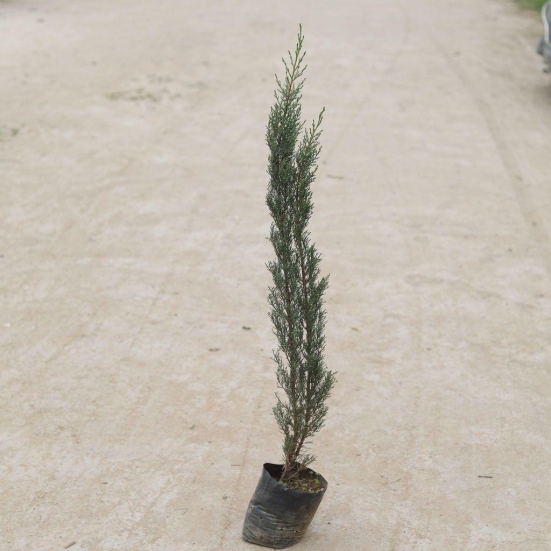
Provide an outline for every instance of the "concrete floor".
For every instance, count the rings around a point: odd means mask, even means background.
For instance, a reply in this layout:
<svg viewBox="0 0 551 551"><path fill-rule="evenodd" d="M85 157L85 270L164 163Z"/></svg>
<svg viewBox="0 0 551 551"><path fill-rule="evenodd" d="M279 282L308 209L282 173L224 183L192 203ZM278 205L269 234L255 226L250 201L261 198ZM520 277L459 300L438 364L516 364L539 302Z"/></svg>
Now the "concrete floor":
<svg viewBox="0 0 551 551"><path fill-rule="evenodd" d="M241 522L264 461L278 461L281 441L271 414L276 380L269 356L274 343L267 312L268 211L264 204L267 155L264 133L281 56L294 45L299 21L304 24L308 64L303 114L310 119L327 106L312 232L332 281L327 297L329 367L339 372L327 425L315 441L316 467L329 481L329 490L299 551L548 551L551 547L551 163L551 83L534 51L541 30L537 13L519 11L511 0L327 1L100 0L0 1L0 475L1 551L22 551L76 551L241 551L253 548L240 540Z"/></svg>

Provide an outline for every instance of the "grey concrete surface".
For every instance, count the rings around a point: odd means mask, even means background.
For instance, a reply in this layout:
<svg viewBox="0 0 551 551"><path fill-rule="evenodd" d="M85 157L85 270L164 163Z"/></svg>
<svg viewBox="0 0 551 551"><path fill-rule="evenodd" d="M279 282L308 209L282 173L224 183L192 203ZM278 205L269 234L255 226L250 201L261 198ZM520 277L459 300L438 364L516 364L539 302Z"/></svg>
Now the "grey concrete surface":
<svg viewBox="0 0 551 551"><path fill-rule="evenodd" d="M0 473L0 551L56 551L76 541L71 551L239 551L253 548L240 540L241 521L264 462L280 459L280 439L271 415L275 382L270 353L274 343L267 315L268 212L264 204L266 152L264 132L280 58L294 43L299 21L304 25L308 64L303 114L310 120L324 104L327 110L312 232L332 279L328 297L327 363L339 374L326 427L315 441L316 467L330 482L329 490L299 551L548 551L551 547L551 243L551 83L533 49L541 30L537 14L522 12L509 0L330 1L92 0L0 1Z"/></svg>

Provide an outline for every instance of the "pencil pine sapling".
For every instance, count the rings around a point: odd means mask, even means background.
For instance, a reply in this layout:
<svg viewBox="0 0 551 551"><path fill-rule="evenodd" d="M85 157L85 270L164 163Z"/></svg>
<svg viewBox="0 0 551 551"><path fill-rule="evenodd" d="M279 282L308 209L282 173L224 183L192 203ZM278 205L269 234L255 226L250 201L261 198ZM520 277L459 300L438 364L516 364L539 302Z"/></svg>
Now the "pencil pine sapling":
<svg viewBox="0 0 551 551"><path fill-rule="evenodd" d="M320 255L310 237L308 225L313 212L312 185L316 177L318 159L321 149L319 141L324 110L298 140L304 124L301 120L301 101L305 68L304 61L302 27L300 27L295 54L289 53L289 62L284 59L285 75L283 82L276 76L275 104L271 108L266 136L269 153L268 173L270 178L266 200L272 219L269 238L275 253L275 259L267 265L274 281L269 290L270 317L279 346L272 356L276 364L277 384L285 392L285 399L276 393L277 403L273 410L279 428L283 435L284 469L280 480L287 483L316 458L307 451L311 438L323 427L327 411L326 401L335 383L335 374L328 369L324 361L326 312L323 307L329 277L320 277Z"/></svg>
<svg viewBox="0 0 551 551"><path fill-rule="evenodd" d="M323 307L328 278L320 276L321 257L310 237L308 225L313 212L312 185L316 178L317 162L321 149L319 142L324 109L307 129L301 119L301 100L305 72L302 27L294 54L290 52L288 61L284 59L285 77L281 80L276 76L275 104L271 107L266 135L269 151L267 204L272 218L269 237L276 257L266 265L272 276L268 299L271 319L278 346L273 355L278 386L284 392L275 394L277 401L273 411L283 438L283 464L264 463L261 477L249 505L243 527L243 537L246 541L272 548L280 549L292 546L302 539L328 487L326 479L308 467L315 458L308 450L312 437L323 427L327 412L326 402L335 383L335 374L328 369L324 361L326 312Z"/></svg>

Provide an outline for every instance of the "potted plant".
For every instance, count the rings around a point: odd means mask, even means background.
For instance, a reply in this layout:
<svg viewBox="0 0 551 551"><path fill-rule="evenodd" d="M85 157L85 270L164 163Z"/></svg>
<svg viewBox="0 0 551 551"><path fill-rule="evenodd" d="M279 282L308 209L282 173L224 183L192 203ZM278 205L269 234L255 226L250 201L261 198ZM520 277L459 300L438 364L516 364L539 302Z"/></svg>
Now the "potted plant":
<svg viewBox="0 0 551 551"><path fill-rule="evenodd" d="M266 200L272 219L269 238L275 253L275 259L267 264L274 283L269 289L270 316L278 345L273 355L278 386L286 393L283 398L276 393L277 402L273 410L279 428L283 435L283 464L264 464L260 480L248 508L243 529L243 538L252 543L279 549L292 546L302 538L327 489L327 480L308 467L316 458L308 452L309 441L323 426L327 411L326 401L335 383L335 374L328 369L324 360L326 314L323 307L328 278L320 276L320 256L311 240L307 228L313 209L311 185L315 179L317 168L316 164L321 148L319 141L324 110L298 140L304 124L301 120L301 94L304 83L303 36L301 26L294 55L289 52L289 63L284 58L285 76L283 83L276 75L275 103L271 109L267 129L266 139L269 150L269 182Z"/></svg>

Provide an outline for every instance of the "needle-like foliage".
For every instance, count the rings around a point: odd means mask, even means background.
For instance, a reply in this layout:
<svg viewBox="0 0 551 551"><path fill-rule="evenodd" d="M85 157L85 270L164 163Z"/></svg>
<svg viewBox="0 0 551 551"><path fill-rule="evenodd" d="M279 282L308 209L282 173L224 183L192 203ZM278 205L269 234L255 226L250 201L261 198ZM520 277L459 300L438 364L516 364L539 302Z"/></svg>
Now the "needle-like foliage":
<svg viewBox="0 0 551 551"><path fill-rule="evenodd" d="M311 240L307 227L313 211L311 184L315 181L318 159L321 148L319 141L324 110L299 139L305 123L301 122L301 100L304 81L302 77L306 67L302 65L304 57L302 27L300 27L297 46L293 55L290 51L288 62L284 58L285 78L283 82L276 76L275 103L271 109L267 129L266 140L270 151L268 173L270 177L266 201L273 219L269 239L274 248L275 260L266 264L274 280L269 292L270 316L278 343L278 349L274 351L273 358L277 365L276 373L278 385L286 394L286 400L276 394L277 403L273 410L276 420L283 435L284 469L281 479L285 482L303 468L316 458L306 452L311 437L323 427L327 411L326 401L335 382L335 374L327 369L324 359L326 311L322 308L329 278L320 276L320 256Z"/></svg>

